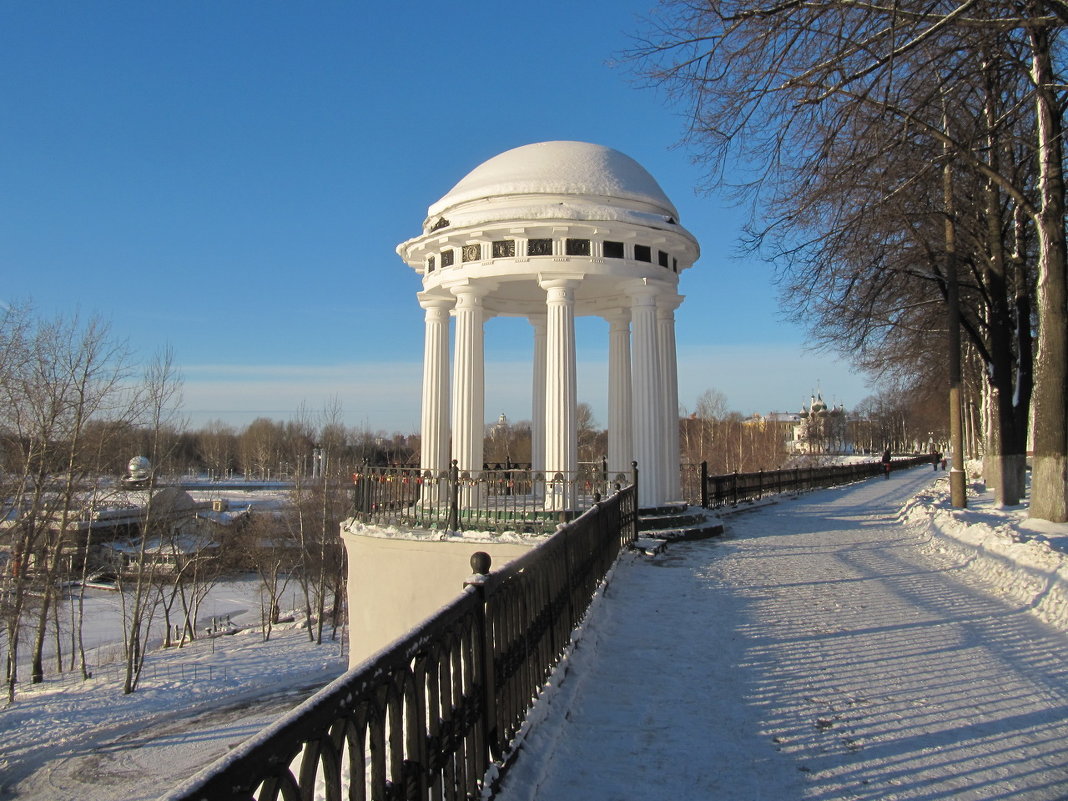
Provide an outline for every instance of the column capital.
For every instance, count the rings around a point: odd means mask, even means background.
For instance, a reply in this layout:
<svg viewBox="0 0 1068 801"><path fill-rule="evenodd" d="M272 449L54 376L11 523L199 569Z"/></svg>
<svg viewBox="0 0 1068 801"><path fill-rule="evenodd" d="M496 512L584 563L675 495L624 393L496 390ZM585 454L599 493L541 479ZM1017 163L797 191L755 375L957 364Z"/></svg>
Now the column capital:
<svg viewBox="0 0 1068 801"><path fill-rule="evenodd" d="M658 312L662 314L669 314L673 312L680 306L683 301L685 296L675 293L666 292L661 294L657 295L656 300Z"/></svg>
<svg viewBox="0 0 1068 801"><path fill-rule="evenodd" d="M452 296L446 296L423 292L417 293L417 299L421 308L428 311L432 309L451 309L455 303L455 298Z"/></svg>
<svg viewBox="0 0 1068 801"><path fill-rule="evenodd" d="M629 325L632 316L630 308L618 308L607 311L601 315L610 325L610 327L619 327Z"/></svg>
<svg viewBox="0 0 1068 801"><path fill-rule="evenodd" d="M670 292L671 287L666 283L647 278L639 278L625 283L622 288L631 300L640 305L652 305L656 303L658 297L666 292Z"/></svg>
<svg viewBox="0 0 1068 801"><path fill-rule="evenodd" d="M497 282L486 282L484 281L474 282L469 279L459 279L459 280L442 285L444 289L451 293L456 299L465 298L475 298L480 299L485 297L494 291L497 287Z"/></svg>
<svg viewBox="0 0 1068 801"><path fill-rule="evenodd" d="M539 286L543 289L547 291L551 289L575 289L581 284L582 280L581 276L574 275L538 274L538 280Z"/></svg>
<svg viewBox="0 0 1068 801"><path fill-rule="evenodd" d="M483 315L483 320L488 319L492 314L484 307L484 301L496 288L496 283L474 283L463 281L446 287L455 298L454 314L466 311L477 310Z"/></svg>

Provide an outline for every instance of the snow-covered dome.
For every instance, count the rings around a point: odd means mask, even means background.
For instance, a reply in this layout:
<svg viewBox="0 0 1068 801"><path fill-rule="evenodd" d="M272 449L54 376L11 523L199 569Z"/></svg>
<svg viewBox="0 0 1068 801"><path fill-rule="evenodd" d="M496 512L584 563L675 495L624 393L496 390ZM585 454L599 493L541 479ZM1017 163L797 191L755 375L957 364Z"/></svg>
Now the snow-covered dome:
<svg viewBox="0 0 1068 801"><path fill-rule="evenodd" d="M425 227L428 231L449 226L477 224L507 218L599 220L615 220L629 217L646 225L677 225L678 212L652 175L629 156L606 146L576 141L550 141L521 146L495 156L472 170L444 196L429 208Z"/></svg>
<svg viewBox="0 0 1068 801"><path fill-rule="evenodd" d="M148 474L151 470L151 461L146 457L142 456L138 456L130 459L127 466L128 471L131 475Z"/></svg>
<svg viewBox="0 0 1068 801"><path fill-rule="evenodd" d="M429 207L420 235L397 245L397 253L423 279L422 303L454 303L458 286L477 286L483 294L479 302L490 315L543 316L546 306L546 283L553 280L577 282L573 288L576 315L613 315L632 306L631 292L639 282L665 296L675 296L680 274L694 265L700 253L698 242L679 222L678 212L652 175L633 159L607 146L573 141L549 141L514 148L489 159L465 175L449 192Z"/></svg>

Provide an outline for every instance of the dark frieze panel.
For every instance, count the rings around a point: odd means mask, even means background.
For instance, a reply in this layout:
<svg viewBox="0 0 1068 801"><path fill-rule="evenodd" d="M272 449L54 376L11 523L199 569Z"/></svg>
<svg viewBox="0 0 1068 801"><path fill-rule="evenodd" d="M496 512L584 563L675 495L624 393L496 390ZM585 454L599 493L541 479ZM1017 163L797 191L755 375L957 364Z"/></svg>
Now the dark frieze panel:
<svg viewBox="0 0 1068 801"><path fill-rule="evenodd" d="M577 239L567 238L565 244L565 251L566 255L584 256L589 256L591 252L591 244L589 239Z"/></svg>
<svg viewBox="0 0 1068 801"><path fill-rule="evenodd" d="M552 255L552 239L529 239L527 245L527 256L548 256Z"/></svg>

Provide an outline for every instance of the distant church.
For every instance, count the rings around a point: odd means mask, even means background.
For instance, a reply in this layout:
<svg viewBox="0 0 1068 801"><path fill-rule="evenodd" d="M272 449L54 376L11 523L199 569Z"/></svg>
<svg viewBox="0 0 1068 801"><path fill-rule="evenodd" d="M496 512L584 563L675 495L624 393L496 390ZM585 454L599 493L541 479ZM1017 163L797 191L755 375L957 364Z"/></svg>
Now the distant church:
<svg viewBox="0 0 1068 801"><path fill-rule="evenodd" d="M818 390L798 412L770 412L766 415L755 414L745 422L763 427L773 426L779 431L786 452L790 454L835 455L851 455L861 452L862 446L858 446L858 434L863 441L862 431L857 428L861 421L848 415L843 404L828 406Z"/></svg>
<svg viewBox="0 0 1068 801"><path fill-rule="evenodd" d="M811 396L807 407L803 404L793 428L793 439L788 443L788 447L793 453L816 454L852 454L855 450L849 434L847 416L843 404L829 407L823 399L821 393Z"/></svg>

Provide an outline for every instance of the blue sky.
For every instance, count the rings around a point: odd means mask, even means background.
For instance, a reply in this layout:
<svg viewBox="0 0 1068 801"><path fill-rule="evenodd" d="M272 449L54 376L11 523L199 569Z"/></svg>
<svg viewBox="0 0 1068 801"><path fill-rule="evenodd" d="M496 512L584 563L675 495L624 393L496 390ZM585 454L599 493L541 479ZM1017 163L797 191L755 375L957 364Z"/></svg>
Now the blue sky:
<svg viewBox="0 0 1068 801"><path fill-rule="evenodd" d="M616 63L654 4L651 0L430 3L224 1L59 3L0 1L0 302L31 300L41 313L100 314L146 358L169 343L184 374L185 413L194 426L216 417L240 426L260 414L287 420L301 404L314 411L336 396L349 423L387 432L418 429L423 326L418 277L395 255L396 244L417 234L428 207L478 164L504 150L537 141L572 138L612 146L637 160L659 181L702 246L702 259L682 276L680 290L687 298L677 313L681 403L691 409L704 389L719 389L738 412L796 410L818 385L827 399L854 405L870 391L839 357L804 352L805 331L780 319L770 266L735 255L743 217L726 198L696 193L702 176L678 142L686 129L682 113ZM487 416L529 419L529 326L518 320L492 320L487 327ZM580 397L604 424L607 324L594 319L579 321Z"/></svg>

